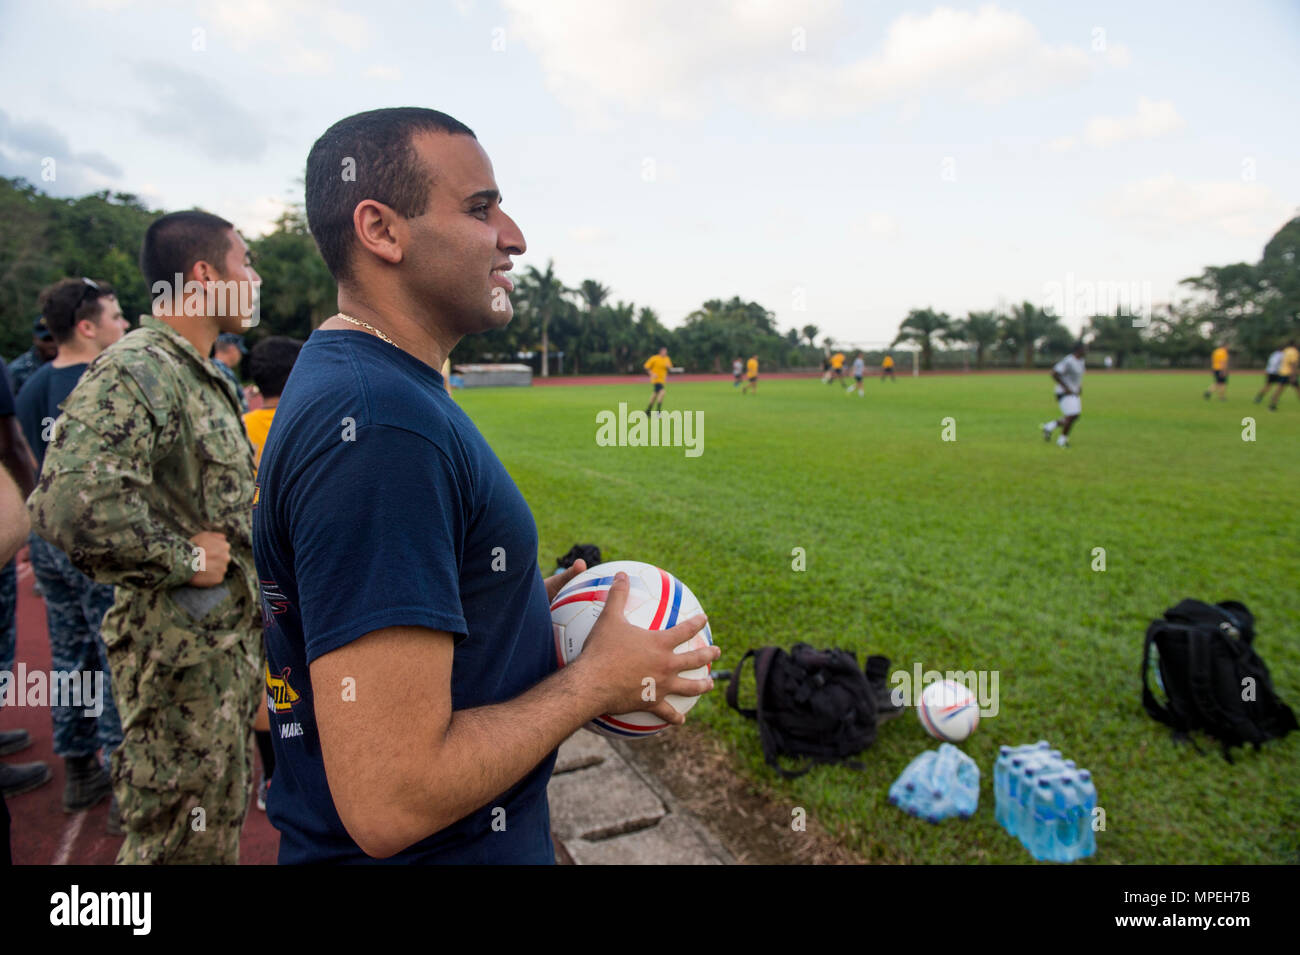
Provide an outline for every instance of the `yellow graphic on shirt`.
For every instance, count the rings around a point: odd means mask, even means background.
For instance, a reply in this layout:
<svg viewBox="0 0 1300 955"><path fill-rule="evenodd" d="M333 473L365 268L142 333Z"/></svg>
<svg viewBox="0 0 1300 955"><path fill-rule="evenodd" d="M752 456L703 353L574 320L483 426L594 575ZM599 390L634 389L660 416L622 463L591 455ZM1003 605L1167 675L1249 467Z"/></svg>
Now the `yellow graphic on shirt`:
<svg viewBox="0 0 1300 955"><path fill-rule="evenodd" d="M287 678L291 669L286 667L281 676L274 676L269 669L269 662L265 666L265 680L268 698L277 713L290 711L292 705L301 699L300 695L289 685Z"/></svg>

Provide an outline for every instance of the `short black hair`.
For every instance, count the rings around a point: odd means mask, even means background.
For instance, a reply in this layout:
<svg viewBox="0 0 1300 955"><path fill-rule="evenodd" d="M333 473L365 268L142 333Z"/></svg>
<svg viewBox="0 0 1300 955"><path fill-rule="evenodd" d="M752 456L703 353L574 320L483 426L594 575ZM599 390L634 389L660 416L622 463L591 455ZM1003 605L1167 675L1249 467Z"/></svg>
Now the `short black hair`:
<svg viewBox="0 0 1300 955"><path fill-rule="evenodd" d="M249 358L249 374L263 396L272 398L280 396L302 346L302 341L284 336L272 336L256 344L251 351Z"/></svg>
<svg viewBox="0 0 1300 955"><path fill-rule="evenodd" d="M365 198L381 202L408 219L423 214L428 204L430 180L427 169L423 169L412 141L416 133L439 132L477 137L470 128L445 113L425 108L405 107L374 110L357 114L336 122L315 142L308 156L305 180L305 206L309 228L332 276L341 283L350 277L354 208Z"/></svg>
<svg viewBox="0 0 1300 955"><path fill-rule="evenodd" d="M116 296L113 288L105 282L97 281L92 284L83 278L65 278L44 289L40 294L38 301L43 323L56 344L63 345L73 337L76 324L82 319L95 319L103 299Z"/></svg>
<svg viewBox="0 0 1300 955"><path fill-rule="evenodd" d="M184 275L199 261L206 261L220 267L230 249L230 241L227 232L233 228L232 223L218 216L198 210L189 210L165 215L151 223L146 232L140 254L140 266L152 296L155 283L162 282L172 283L177 273ZM172 294L179 295L182 289L175 289Z"/></svg>

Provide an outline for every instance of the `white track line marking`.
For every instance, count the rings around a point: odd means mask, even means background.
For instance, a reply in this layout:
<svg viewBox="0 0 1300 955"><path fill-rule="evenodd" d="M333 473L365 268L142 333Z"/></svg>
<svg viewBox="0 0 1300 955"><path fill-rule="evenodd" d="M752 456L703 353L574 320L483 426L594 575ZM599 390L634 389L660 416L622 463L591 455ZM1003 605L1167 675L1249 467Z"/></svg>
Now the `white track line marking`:
<svg viewBox="0 0 1300 955"><path fill-rule="evenodd" d="M76 814L69 822L64 831L58 851L52 865L67 865L73 847L88 815L85 810Z"/></svg>

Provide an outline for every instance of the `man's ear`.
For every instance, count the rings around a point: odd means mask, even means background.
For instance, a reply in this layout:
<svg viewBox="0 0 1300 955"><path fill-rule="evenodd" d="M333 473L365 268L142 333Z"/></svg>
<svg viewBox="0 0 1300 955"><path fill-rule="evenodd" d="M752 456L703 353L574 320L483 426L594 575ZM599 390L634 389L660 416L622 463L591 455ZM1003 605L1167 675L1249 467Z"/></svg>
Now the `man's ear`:
<svg viewBox="0 0 1300 955"><path fill-rule="evenodd" d="M362 251L372 254L388 264L397 265L403 260L402 240L406 238L407 231L403 226L403 219L392 208L375 200L363 200L353 210L354 236Z"/></svg>
<svg viewBox="0 0 1300 955"><path fill-rule="evenodd" d="M220 280L220 275L217 269L210 263L204 260L198 260L192 267L185 277L187 282L192 280L204 284L211 282Z"/></svg>

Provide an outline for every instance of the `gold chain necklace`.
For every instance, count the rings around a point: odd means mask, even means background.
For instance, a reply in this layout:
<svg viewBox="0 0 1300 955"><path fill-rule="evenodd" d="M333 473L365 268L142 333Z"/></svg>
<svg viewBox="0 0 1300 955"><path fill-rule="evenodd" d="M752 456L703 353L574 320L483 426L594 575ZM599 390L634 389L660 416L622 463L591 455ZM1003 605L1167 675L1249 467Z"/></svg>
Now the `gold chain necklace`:
<svg viewBox="0 0 1300 955"><path fill-rule="evenodd" d="M346 314L340 312L336 314L336 317L352 324L362 327L371 331L382 340L395 347L400 347L382 331L374 326L356 319Z"/></svg>

